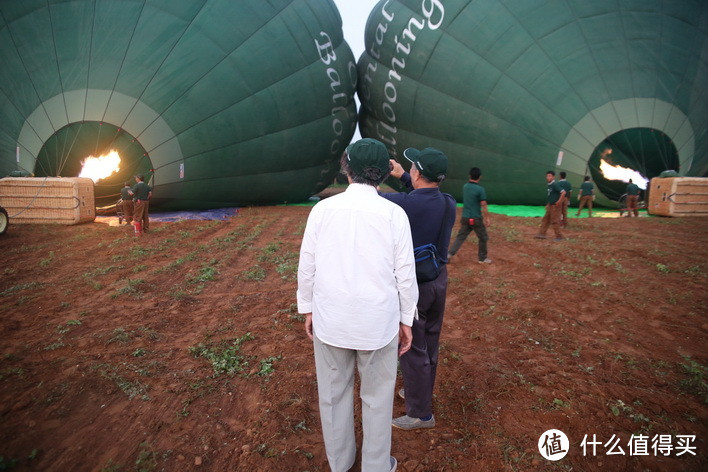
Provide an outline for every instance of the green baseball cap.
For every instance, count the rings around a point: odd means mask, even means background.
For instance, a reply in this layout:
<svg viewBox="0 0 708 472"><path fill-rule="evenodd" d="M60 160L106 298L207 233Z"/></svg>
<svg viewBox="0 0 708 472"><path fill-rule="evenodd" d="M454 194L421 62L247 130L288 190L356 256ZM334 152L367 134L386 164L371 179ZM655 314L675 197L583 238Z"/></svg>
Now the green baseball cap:
<svg viewBox="0 0 708 472"><path fill-rule="evenodd" d="M441 150L429 147L422 150L418 150L414 148L408 148L403 152L404 157L414 164L420 173L432 182L441 182L445 179L447 171L447 166L448 158Z"/></svg>
<svg viewBox="0 0 708 472"><path fill-rule="evenodd" d="M370 168L378 169L383 175L389 172L389 154L384 144L377 140L370 138L363 138L349 145L346 150L349 166L356 175L362 175L365 169Z"/></svg>

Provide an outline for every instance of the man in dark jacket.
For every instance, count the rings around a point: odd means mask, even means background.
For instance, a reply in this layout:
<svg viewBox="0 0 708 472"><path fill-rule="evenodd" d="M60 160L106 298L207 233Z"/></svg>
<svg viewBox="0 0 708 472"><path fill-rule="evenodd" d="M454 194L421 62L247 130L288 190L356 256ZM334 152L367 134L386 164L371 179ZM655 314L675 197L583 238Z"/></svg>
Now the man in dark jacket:
<svg viewBox="0 0 708 472"><path fill-rule="evenodd" d="M439 339L442 326L447 286L447 271L446 267L448 247L456 215L456 202L450 195L442 193L439 188L447 173L447 156L433 147L420 150L407 148L402 155L412 163L410 173L405 172L400 164L391 159L393 169L391 175L400 179L410 192L394 193L382 193L382 196L402 207L409 218L414 248L430 243L435 244L443 267L437 279L419 283L418 318L412 322L413 341L411 349L399 358L405 387L398 393L405 398L406 415L393 419L393 426L405 430L435 427L435 420L432 410L432 399L438 361Z"/></svg>

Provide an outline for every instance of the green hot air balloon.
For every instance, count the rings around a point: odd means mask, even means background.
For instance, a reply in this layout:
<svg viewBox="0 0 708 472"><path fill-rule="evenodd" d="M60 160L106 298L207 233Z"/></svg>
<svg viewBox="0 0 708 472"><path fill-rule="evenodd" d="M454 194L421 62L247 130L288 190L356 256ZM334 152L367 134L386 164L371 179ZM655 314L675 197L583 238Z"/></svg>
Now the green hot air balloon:
<svg viewBox="0 0 708 472"><path fill-rule="evenodd" d="M591 175L605 197L597 200L608 205L623 192L626 184L601 169L602 158L612 167L623 167L651 178L670 168L685 176L702 176L708 172L708 37L708 2L694 0L619 2L612 0L387 0L379 2L369 16L366 32L366 51L358 61L361 135L383 140L398 159L406 147L437 147L450 157L450 172L443 188L461 200L461 189L471 166L480 166L490 202L504 204L544 204L546 170L565 171L576 190L586 175Z"/></svg>
<svg viewBox="0 0 708 472"><path fill-rule="evenodd" d="M357 118L354 97L357 81L355 60L342 35L341 16L331 0L123 0L0 0L0 176L27 171L39 176L78 176L85 158L117 150L121 158L120 171L96 183L97 205L115 202L120 186L138 173L147 174L154 189L154 205L176 209L194 209L303 200L329 185L338 171L338 159L354 133Z"/></svg>

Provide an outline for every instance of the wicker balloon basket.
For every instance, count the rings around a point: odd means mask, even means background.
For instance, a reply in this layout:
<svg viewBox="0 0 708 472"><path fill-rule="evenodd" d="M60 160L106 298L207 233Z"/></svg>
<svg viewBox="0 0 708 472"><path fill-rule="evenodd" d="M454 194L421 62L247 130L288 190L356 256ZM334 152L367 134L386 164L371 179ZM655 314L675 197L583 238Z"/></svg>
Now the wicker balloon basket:
<svg viewBox="0 0 708 472"><path fill-rule="evenodd" d="M39 177L9 177L0 179L0 206L5 208L9 216L10 224L56 224L71 225L94 221L96 213L94 195L94 184L92 180L87 178Z"/></svg>

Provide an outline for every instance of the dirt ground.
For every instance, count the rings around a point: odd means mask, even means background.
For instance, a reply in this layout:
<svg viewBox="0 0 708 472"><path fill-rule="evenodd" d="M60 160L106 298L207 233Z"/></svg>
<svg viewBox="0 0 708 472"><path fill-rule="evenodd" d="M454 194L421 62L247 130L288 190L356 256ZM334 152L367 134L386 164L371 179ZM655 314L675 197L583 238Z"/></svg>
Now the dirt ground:
<svg viewBox="0 0 708 472"><path fill-rule="evenodd" d="M150 233L136 240L129 227L95 223L73 226L12 225L0 241L0 471L328 471L319 421L312 347L295 306L297 258L309 206L241 208L237 216L221 221L154 222ZM708 422L706 284L708 276L708 218L572 218L564 242L533 239L540 219L492 215L489 265L476 264L476 241L473 235L449 267L450 279L434 406L437 428L415 432L394 431L392 453L399 459L399 471L707 471ZM569 455L555 463L539 454L538 439L549 429L562 430L570 439ZM599 445L584 456L580 442L594 434ZM653 440L669 441L674 448L666 458ZM403 401L395 398L394 414L404 414ZM624 454L611 454L615 435Z"/></svg>

